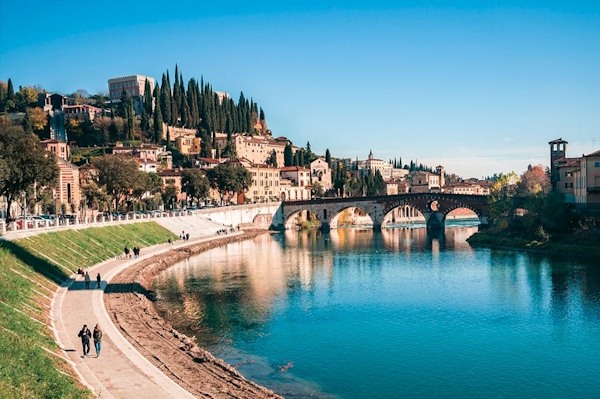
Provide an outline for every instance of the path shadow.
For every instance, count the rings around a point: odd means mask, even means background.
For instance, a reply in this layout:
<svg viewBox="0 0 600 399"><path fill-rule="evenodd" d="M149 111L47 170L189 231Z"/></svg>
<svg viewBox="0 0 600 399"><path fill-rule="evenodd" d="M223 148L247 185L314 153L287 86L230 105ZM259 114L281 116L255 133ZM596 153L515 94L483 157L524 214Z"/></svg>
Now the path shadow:
<svg viewBox="0 0 600 399"><path fill-rule="evenodd" d="M144 295L148 299L152 301L156 301L156 291L148 290L140 284L136 282L132 283L117 283L113 284L111 283L106 286L104 293L109 295L119 293L138 293Z"/></svg>
<svg viewBox="0 0 600 399"><path fill-rule="evenodd" d="M0 240L0 248L4 249L9 252L18 259L29 266L35 271L50 280L60 285L62 283L69 277L64 270L58 266L20 246L11 241L4 241Z"/></svg>
<svg viewBox="0 0 600 399"><path fill-rule="evenodd" d="M84 280L75 280L75 282L70 285L68 289L70 291L75 291L82 290L86 291L101 290L101 289L106 287L106 283L103 281L101 281L101 288L97 288L97 282L96 280L90 281L89 285L89 289L86 289L85 282Z"/></svg>

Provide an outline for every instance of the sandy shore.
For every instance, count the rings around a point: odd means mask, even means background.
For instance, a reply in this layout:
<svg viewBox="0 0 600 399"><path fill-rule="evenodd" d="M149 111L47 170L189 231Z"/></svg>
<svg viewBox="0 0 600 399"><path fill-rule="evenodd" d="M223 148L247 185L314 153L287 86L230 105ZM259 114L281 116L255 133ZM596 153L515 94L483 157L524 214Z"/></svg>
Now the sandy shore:
<svg viewBox="0 0 600 399"><path fill-rule="evenodd" d="M253 238L266 232L262 230L256 230L233 236L218 237L213 240L170 251L133 265L114 277L105 290L104 299L107 311L115 325L134 347L164 373L195 396L202 398L282 398L272 391L245 379L237 370L198 346L193 339L180 333L158 315L152 301L154 294L150 289L153 280L160 272L189 257L210 249L231 243Z"/></svg>

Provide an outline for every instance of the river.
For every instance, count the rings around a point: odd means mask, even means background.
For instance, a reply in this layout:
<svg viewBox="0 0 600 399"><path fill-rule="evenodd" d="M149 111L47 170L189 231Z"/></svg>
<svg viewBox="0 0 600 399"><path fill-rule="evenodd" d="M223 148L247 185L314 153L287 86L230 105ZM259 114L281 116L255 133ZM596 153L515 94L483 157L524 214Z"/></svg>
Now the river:
<svg viewBox="0 0 600 399"><path fill-rule="evenodd" d="M234 366L247 377L289 398L600 398L600 265L596 262L509 251L473 248L465 241L478 227L456 226L432 237L422 228L392 228L377 232L367 229L339 229L326 234L319 231L285 232L213 249L168 269L155 280L158 311L181 331L196 336L199 344Z"/></svg>

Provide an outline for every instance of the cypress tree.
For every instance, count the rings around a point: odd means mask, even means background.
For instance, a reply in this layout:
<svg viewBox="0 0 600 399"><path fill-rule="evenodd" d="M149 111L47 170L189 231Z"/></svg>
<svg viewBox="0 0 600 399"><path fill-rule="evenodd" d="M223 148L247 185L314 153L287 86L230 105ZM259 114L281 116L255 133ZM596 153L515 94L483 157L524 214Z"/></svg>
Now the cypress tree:
<svg viewBox="0 0 600 399"><path fill-rule="evenodd" d="M162 138L163 118L162 120L161 104L159 100L160 96L160 88L157 82L156 84L154 94L155 99L154 120L154 141L157 145Z"/></svg>
<svg viewBox="0 0 600 399"><path fill-rule="evenodd" d="M162 76L162 85L160 91L160 103L163 120L169 125L171 118L170 105L171 107L170 101L171 103L170 94L170 88L168 76L168 70L167 73L167 77L164 73Z"/></svg>
<svg viewBox="0 0 600 399"><path fill-rule="evenodd" d="M149 132L150 128L149 121L149 117L145 107L146 106L142 107L141 122L141 126L142 132L146 133L147 134Z"/></svg>
<svg viewBox="0 0 600 399"><path fill-rule="evenodd" d="M144 107L148 116L152 115L152 89L151 87L148 79L147 78L145 82L144 97Z"/></svg>
<svg viewBox="0 0 600 399"><path fill-rule="evenodd" d="M187 98L186 96L182 96L181 122L182 126L187 127L192 127L193 125L191 120L191 116Z"/></svg>
<svg viewBox="0 0 600 399"><path fill-rule="evenodd" d="M260 121L265 121L265 115L263 110L261 106L260 108Z"/></svg>
<svg viewBox="0 0 600 399"><path fill-rule="evenodd" d="M251 123L251 115L250 106L248 100L246 100L245 107L245 119L246 123L245 128L246 132L250 133L251 131L252 124Z"/></svg>
<svg viewBox="0 0 600 399"><path fill-rule="evenodd" d="M171 102L170 106L171 108L171 124L176 125L180 116L180 109L181 97L179 81L178 74L178 68L176 64L175 73L175 81L173 87Z"/></svg>
<svg viewBox="0 0 600 399"><path fill-rule="evenodd" d="M193 77L188 83L187 98L188 105L190 109L190 127L194 127L197 126L199 118L197 102L196 95L196 82Z"/></svg>
<svg viewBox="0 0 600 399"><path fill-rule="evenodd" d="M13 84L11 78L9 78L7 84L7 100L15 101L14 100L14 96L15 96Z"/></svg>
<svg viewBox="0 0 600 399"><path fill-rule="evenodd" d="M326 161L330 168L331 168L331 155L329 149L326 149L325 158Z"/></svg>
<svg viewBox="0 0 600 399"><path fill-rule="evenodd" d="M3 109L5 96L5 92L4 85L2 84L0 84L0 111L4 110Z"/></svg>
<svg viewBox="0 0 600 399"><path fill-rule="evenodd" d="M22 122L23 130L27 133L32 134L33 132L33 126L30 115L29 108L27 108L26 111L25 115Z"/></svg>
<svg viewBox="0 0 600 399"><path fill-rule="evenodd" d="M288 142L285 147L284 152L284 166L292 166L293 164L293 152L291 144Z"/></svg>

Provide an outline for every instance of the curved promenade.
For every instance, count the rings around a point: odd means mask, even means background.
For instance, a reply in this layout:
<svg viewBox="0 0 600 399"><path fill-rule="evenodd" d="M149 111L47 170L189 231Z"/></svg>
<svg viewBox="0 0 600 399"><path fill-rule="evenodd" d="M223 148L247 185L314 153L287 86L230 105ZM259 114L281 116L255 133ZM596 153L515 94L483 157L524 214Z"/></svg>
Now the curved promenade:
<svg viewBox="0 0 600 399"><path fill-rule="evenodd" d="M172 249L195 244L217 238L214 234L192 239L188 242L178 242L172 245L164 244L142 249L139 259L111 259L87 269L92 280L89 291L85 289L85 284L81 276L74 275L58 289L53 300L52 308L54 320L55 337L66 358L70 360L81 380L92 389L97 396L104 398L127 398L142 397L146 399L155 398L190 398L194 397L165 375L145 358L125 339L112 322L105 308L103 294L108 282L121 271L135 263ZM97 359L92 342L89 358L83 358L82 347L78 334L84 323L92 330L97 322L104 331L101 354ZM95 279L98 272L102 276L101 289L97 289Z"/></svg>

